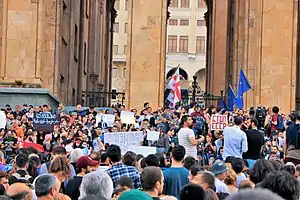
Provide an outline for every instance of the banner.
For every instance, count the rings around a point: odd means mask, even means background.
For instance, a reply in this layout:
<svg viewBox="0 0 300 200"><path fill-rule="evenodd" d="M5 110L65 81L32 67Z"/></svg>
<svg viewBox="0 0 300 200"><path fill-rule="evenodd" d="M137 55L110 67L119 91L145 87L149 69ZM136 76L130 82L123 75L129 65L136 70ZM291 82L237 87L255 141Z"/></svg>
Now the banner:
<svg viewBox="0 0 300 200"><path fill-rule="evenodd" d="M55 114L42 112L40 113L35 114L33 120L33 124L34 128L38 131L49 132L53 132L54 128L54 126L59 125L60 121L59 116Z"/></svg>
<svg viewBox="0 0 300 200"><path fill-rule="evenodd" d="M151 154L155 154L157 152L156 147L140 146L130 146L128 149L128 151L131 151L137 153L135 154L140 154L144 156L145 157L146 157Z"/></svg>
<svg viewBox="0 0 300 200"><path fill-rule="evenodd" d="M211 120L210 126L210 130L223 130L228 124L228 120L227 115L212 115Z"/></svg>
<svg viewBox="0 0 300 200"><path fill-rule="evenodd" d="M99 126L103 129L108 127L112 127L114 124L115 119L115 115L107 114L97 114L96 117L96 122L97 126L101 125Z"/></svg>
<svg viewBox="0 0 300 200"><path fill-rule="evenodd" d="M104 133L104 141L105 145L107 143L111 145L111 144L118 145L121 149L122 154L125 154L128 150L129 147L136 146L141 146L142 143L144 139L144 133L141 131L136 131L132 132L120 132Z"/></svg>

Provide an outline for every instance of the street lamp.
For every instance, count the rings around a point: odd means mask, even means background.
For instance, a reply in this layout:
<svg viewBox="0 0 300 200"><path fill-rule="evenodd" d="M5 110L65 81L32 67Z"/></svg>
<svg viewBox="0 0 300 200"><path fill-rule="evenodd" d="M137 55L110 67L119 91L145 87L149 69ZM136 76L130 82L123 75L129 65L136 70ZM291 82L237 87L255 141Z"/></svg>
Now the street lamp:
<svg viewBox="0 0 300 200"><path fill-rule="evenodd" d="M192 95L192 99L193 103L196 103L196 92L198 87L197 76L195 75L193 76L192 89L193 87Z"/></svg>

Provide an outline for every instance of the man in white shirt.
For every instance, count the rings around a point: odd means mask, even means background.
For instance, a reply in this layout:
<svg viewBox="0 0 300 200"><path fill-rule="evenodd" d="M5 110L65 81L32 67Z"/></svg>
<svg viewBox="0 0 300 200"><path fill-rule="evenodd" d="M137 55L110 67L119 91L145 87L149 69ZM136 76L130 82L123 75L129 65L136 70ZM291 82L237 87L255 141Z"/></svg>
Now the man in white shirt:
<svg viewBox="0 0 300 200"><path fill-rule="evenodd" d="M213 164L211 170L214 175L215 173L215 181L216 193L219 193L230 194L229 190L227 186L224 182L228 169L227 168L223 162L217 162Z"/></svg>
<svg viewBox="0 0 300 200"><path fill-rule="evenodd" d="M239 158L242 158L242 155L243 153L248 151L248 148L247 137L244 131L241 130L241 128L243 121L241 117L235 117L234 120L234 126L232 127L226 127L223 132L224 138L224 147L223 158L225 161L226 157L231 156Z"/></svg>
<svg viewBox="0 0 300 200"><path fill-rule="evenodd" d="M184 115L181 119L181 124L182 122L183 126L179 131L178 133L178 137L179 145L181 145L185 148L186 152L186 156L190 156L195 158L196 160L197 158L197 145L198 145L204 141L204 137L202 135L200 139L195 139L195 134L193 130L191 128L193 124L193 121L191 117L187 115Z"/></svg>

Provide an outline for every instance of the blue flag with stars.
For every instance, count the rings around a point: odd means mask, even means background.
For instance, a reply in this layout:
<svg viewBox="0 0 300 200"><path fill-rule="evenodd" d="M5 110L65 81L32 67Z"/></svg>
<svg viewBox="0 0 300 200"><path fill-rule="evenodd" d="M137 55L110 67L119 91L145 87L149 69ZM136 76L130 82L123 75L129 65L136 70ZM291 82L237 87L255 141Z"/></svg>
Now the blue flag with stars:
<svg viewBox="0 0 300 200"><path fill-rule="evenodd" d="M251 87L242 69L240 72L240 74L238 87L238 91L236 103L237 108L242 109L243 109L243 94L247 92L247 91L251 89Z"/></svg>
<svg viewBox="0 0 300 200"><path fill-rule="evenodd" d="M227 108L226 103L224 99L224 97L222 97L219 99L219 103L218 107L224 109L222 108L226 109Z"/></svg>
<svg viewBox="0 0 300 200"><path fill-rule="evenodd" d="M235 93L231 86L229 86L228 93L228 111L233 111L233 108L237 98Z"/></svg>

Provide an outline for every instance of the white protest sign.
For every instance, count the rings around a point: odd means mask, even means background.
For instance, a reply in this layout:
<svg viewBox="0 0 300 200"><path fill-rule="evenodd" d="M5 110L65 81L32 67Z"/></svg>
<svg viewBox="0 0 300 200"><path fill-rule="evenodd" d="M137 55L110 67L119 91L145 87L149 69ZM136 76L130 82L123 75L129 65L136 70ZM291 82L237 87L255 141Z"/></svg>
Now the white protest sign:
<svg viewBox="0 0 300 200"><path fill-rule="evenodd" d="M0 128L5 128L6 126L6 116L4 112L2 111L0 111Z"/></svg>
<svg viewBox="0 0 300 200"><path fill-rule="evenodd" d="M122 111L121 112L120 116L122 123L129 124L133 124L137 123L135 121L135 114L134 112Z"/></svg>
<svg viewBox="0 0 300 200"><path fill-rule="evenodd" d="M148 131L147 134L147 140L156 141L158 141L160 133L161 132L153 131Z"/></svg>
<svg viewBox="0 0 300 200"><path fill-rule="evenodd" d="M97 114L96 117L96 123L98 126L99 122L106 123L106 127L112 127L114 125L115 117L114 115L108 114Z"/></svg>
<svg viewBox="0 0 300 200"><path fill-rule="evenodd" d="M129 146L128 151L131 151L137 153L135 154L140 154L144 156L145 157L146 157L150 154L155 154L156 152L156 147L139 146Z"/></svg>
<svg viewBox="0 0 300 200"><path fill-rule="evenodd" d="M211 119L210 128L212 130L223 130L228 124L228 120L227 115L212 115Z"/></svg>
<svg viewBox="0 0 300 200"><path fill-rule="evenodd" d="M124 154L128 151L128 147L131 146L141 146L141 144L144 139L144 133L141 131L135 131L133 132L120 132L104 133L104 143L112 144L117 145L120 147L122 154Z"/></svg>

